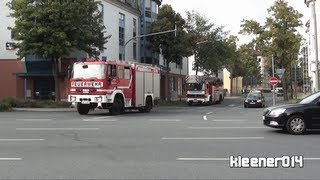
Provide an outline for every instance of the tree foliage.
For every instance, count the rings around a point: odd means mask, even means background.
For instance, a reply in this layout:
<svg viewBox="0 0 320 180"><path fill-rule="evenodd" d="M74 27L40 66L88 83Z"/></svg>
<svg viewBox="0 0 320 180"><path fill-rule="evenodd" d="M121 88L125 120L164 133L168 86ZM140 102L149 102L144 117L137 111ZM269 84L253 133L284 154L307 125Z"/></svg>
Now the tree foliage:
<svg viewBox="0 0 320 180"><path fill-rule="evenodd" d="M289 6L287 1L283 0L277 0L268 10L270 16L266 18L265 24L261 24L253 20L244 20L242 25L240 33L244 34L253 35L256 37L253 39L254 47L261 52L263 56L270 60L273 55L275 62L275 68L281 68L290 69L292 62L298 59L299 49L300 49L301 35L297 31L297 27L302 25L301 19L302 15L296 10ZM287 83L282 83L284 84L284 98L287 99ZM286 78L282 79L285 82Z"/></svg>
<svg viewBox="0 0 320 180"><path fill-rule="evenodd" d="M209 19L203 15L195 11L187 12L187 30L194 42L192 45L192 49L195 56L195 63L193 64L193 68L196 72L201 71L207 74L217 74L218 70L219 70L224 66L229 54L227 52L227 46L226 37L227 33L223 31L223 27L216 27L214 23L211 23Z"/></svg>
<svg viewBox="0 0 320 180"><path fill-rule="evenodd" d="M162 32L174 29L176 24L177 30L176 34L175 32L152 36L151 35L150 40L151 48L153 52L160 52L160 48L163 56L167 63L168 66L170 62L178 63L185 57L189 57L192 53L190 47L192 42L190 37L185 30L186 25L185 21L180 14L175 12L170 5L165 4L160 7L156 21L149 26L150 33Z"/></svg>
<svg viewBox="0 0 320 180"><path fill-rule="evenodd" d="M53 60L53 73L55 80L56 101L59 97L59 88L57 66L58 59L74 50L84 51L91 56L96 56L99 52L98 48L100 49L104 49L104 45L110 36L105 36L105 28L102 21L101 14L98 9L98 2L91 0L61 0L57 1L39 0L12 0L8 5L12 11L11 15L15 20L15 26L10 28L15 35L17 42L16 46L18 49L17 55L22 58L29 54L34 54Z"/></svg>
<svg viewBox="0 0 320 180"><path fill-rule="evenodd" d="M13 11L11 15L15 20L15 26L11 28L15 36L16 40L18 40L17 46L19 49L18 54L21 58L28 54L34 54L41 55L45 57L56 58L66 55L73 49L82 50L86 52L90 55L95 55L99 52L94 47L102 48L107 41L108 37L104 36L104 32L105 28L102 24L101 14L98 10L98 3L93 0L64 0L58 1L36 0L12 0L8 5Z"/></svg>

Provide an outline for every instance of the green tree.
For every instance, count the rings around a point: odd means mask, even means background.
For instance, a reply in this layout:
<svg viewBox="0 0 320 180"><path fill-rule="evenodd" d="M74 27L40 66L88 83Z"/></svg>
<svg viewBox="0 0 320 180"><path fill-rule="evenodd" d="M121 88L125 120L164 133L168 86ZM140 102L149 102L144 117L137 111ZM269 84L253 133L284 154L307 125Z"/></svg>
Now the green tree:
<svg viewBox="0 0 320 180"><path fill-rule="evenodd" d="M104 45L110 36L105 36L105 28L102 21L101 14L98 9L98 2L91 0L61 0L57 1L37 0L12 0L8 5L12 11L11 15L15 20L15 26L11 28L16 37L18 51L17 55L22 58L29 54L36 54L52 60L53 66L53 73L55 84L56 102L60 99L58 75L58 63L62 56L68 55L72 50L84 51L90 56L97 56L99 53L98 49L104 49Z"/></svg>
<svg viewBox="0 0 320 180"><path fill-rule="evenodd" d="M297 27L302 25L301 19L302 15L296 10L289 6L287 1L283 0L277 0L268 10L270 16L266 20L264 26L253 20L244 20L242 25L240 33L245 34L255 35L253 42L258 50L263 53L261 54L271 60L273 55L275 61L275 68L284 68L290 70L291 63L298 58L300 43L302 39L300 34L297 31ZM284 99L287 100L288 98L287 92L288 86L287 80L290 79L290 74L287 70L283 77L282 81L284 92Z"/></svg>
<svg viewBox="0 0 320 180"><path fill-rule="evenodd" d="M193 65L193 70L195 70L197 75L199 71L201 71L209 75L216 74L225 64L225 60L227 59L228 53L226 53L227 49L226 37L227 33L223 31L223 27L216 27L214 23L211 23L209 19L200 13L195 11L190 11L192 12L187 12L187 30L194 42L192 45L193 54L195 55L195 61Z"/></svg>
<svg viewBox="0 0 320 180"><path fill-rule="evenodd" d="M257 57L259 54L254 48L252 43L249 44L245 44L240 46L239 51L239 57L241 62L240 73L244 78L246 86L246 90L247 90L248 84L248 79L250 79L250 86L252 89L252 86L260 83L258 82L261 81L261 76L260 72L259 63L257 60ZM252 80L255 79L257 83L253 84Z"/></svg>
<svg viewBox="0 0 320 180"><path fill-rule="evenodd" d="M151 43L151 51L159 53L161 48L163 57L166 62L166 67L167 71L166 76L166 82L168 89L168 101L171 98L168 79L169 77L169 65L172 61L172 63L178 63L178 64L182 61L183 57L189 57L192 53L191 44L193 43L192 38L185 30L186 26L185 21L179 13L176 13L170 5L165 4L160 7L156 21L150 25L149 29L151 33L166 31L174 29L176 24L177 29L177 33L168 33L160 35L152 36L149 38Z"/></svg>
<svg viewBox="0 0 320 180"><path fill-rule="evenodd" d="M199 71L203 70L206 65L207 57L209 57L207 53L206 53L208 49L212 48L215 39L214 34L210 32L214 26L214 24L210 22L208 18L196 11L193 11L189 12L188 10L187 15L187 24L186 28L188 32L192 38L193 42L191 47L194 55L195 55L195 61L193 65L193 70L195 70L197 75Z"/></svg>
<svg viewBox="0 0 320 180"><path fill-rule="evenodd" d="M228 70L230 73L230 94L232 97L234 93L233 90L233 78L235 78L241 76L241 69L242 65L239 56L239 52L237 49L237 43L238 39L236 36L230 35L226 42L227 48L227 53L229 56L226 60L225 66Z"/></svg>

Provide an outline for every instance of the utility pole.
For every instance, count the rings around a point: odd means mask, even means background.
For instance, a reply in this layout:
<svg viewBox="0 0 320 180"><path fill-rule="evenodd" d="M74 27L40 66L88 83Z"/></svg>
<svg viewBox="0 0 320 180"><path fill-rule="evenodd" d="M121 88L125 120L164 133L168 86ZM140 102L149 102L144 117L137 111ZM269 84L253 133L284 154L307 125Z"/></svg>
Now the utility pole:
<svg viewBox="0 0 320 180"><path fill-rule="evenodd" d="M275 77L275 73L274 62L274 58L272 55L272 77ZM273 106L275 106L275 86L273 86Z"/></svg>
<svg viewBox="0 0 320 180"><path fill-rule="evenodd" d="M295 99L297 99L297 64L295 64L295 74L294 78L295 84L295 90L294 88L295 94Z"/></svg>
<svg viewBox="0 0 320 180"><path fill-rule="evenodd" d="M317 26L316 9L315 4L316 0L313 0L311 4L312 5L311 9L312 7L313 24L314 30L314 40L315 56L315 83L314 81L315 87L315 91L318 92L319 90L319 79L318 62L318 41L317 30Z"/></svg>

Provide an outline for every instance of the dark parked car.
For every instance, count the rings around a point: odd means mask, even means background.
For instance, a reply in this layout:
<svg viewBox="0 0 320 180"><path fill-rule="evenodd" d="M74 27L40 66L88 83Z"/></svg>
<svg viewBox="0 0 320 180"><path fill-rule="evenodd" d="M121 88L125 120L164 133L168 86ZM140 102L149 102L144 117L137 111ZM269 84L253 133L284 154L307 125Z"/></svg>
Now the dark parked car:
<svg viewBox="0 0 320 180"><path fill-rule="evenodd" d="M277 106L268 108L264 111L263 116L263 121L264 125L271 127L278 128L282 128L292 134L298 135L304 133L308 129L320 129L320 92L311 95L305 98L298 103L294 104Z"/></svg>
<svg viewBox="0 0 320 180"><path fill-rule="evenodd" d="M249 93L246 97L244 101L244 108L253 107L265 107L265 100L263 94L261 92L257 93L256 92L253 92Z"/></svg>

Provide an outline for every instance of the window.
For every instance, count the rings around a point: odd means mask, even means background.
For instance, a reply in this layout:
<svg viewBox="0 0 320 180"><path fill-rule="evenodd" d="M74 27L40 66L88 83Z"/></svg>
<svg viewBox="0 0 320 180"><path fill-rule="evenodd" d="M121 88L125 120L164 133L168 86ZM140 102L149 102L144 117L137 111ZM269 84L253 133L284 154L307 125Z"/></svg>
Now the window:
<svg viewBox="0 0 320 180"><path fill-rule="evenodd" d="M103 24L104 20L104 6L100 1L98 5L98 10L101 14L101 17L100 17Z"/></svg>
<svg viewBox="0 0 320 180"><path fill-rule="evenodd" d="M123 79L124 77L124 67L122 66L118 66L118 75L119 79Z"/></svg>
<svg viewBox="0 0 320 180"><path fill-rule="evenodd" d="M15 40L15 36L16 37L14 32L12 30L11 32L11 39L14 40Z"/></svg>
<svg viewBox="0 0 320 180"><path fill-rule="evenodd" d="M133 59L136 60L137 60L137 53L136 48L137 50L137 44L135 43L133 43Z"/></svg>
<svg viewBox="0 0 320 180"><path fill-rule="evenodd" d="M147 17L151 18L151 11L146 10L145 13L145 17Z"/></svg>
<svg viewBox="0 0 320 180"><path fill-rule="evenodd" d="M125 19L125 15L121 13L119 13L119 21L124 21Z"/></svg>
<svg viewBox="0 0 320 180"><path fill-rule="evenodd" d="M120 46L124 46L124 28L123 27L119 27L119 44Z"/></svg>
<svg viewBox="0 0 320 180"><path fill-rule="evenodd" d="M125 67L124 75L124 79L125 79L129 80L130 78L130 67Z"/></svg>
<svg viewBox="0 0 320 180"><path fill-rule="evenodd" d="M178 61L176 63L176 68L182 69L183 64L182 60Z"/></svg>
<svg viewBox="0 0 320 180"><path fill-rule="evenodd" d="M116 65L109 64L108 67L108 77L115 77L117 75L116 72Z"/></svg>
<svg viewBox="0 0 320 180"><path fill-rule="evenodd" d="M134 38L137 34L136 32L137 26L137 21L134 17L133 19L133 36ZM135 41L137 40L135 39L134 39Z"/></svg>

